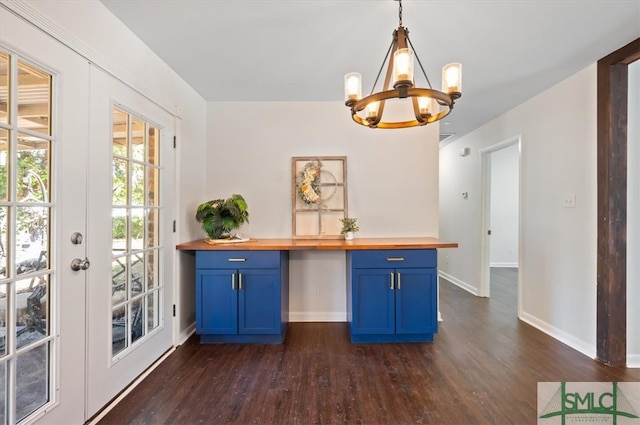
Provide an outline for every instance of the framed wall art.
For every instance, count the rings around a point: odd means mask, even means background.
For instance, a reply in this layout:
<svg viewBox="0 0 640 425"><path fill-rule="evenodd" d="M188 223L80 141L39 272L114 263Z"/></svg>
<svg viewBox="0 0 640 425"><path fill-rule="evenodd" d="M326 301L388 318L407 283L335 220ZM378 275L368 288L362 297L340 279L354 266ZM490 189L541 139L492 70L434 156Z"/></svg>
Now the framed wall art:
<svg viewBox="0 0 640 425"><path fill-rule="evenodd" d="M292 157L292 232L293 238L306 239L330 239L343 238L340 234L341 226L340 219L348 217L347 186L347 165L346 156L316 156L312 157Z"/></svg>

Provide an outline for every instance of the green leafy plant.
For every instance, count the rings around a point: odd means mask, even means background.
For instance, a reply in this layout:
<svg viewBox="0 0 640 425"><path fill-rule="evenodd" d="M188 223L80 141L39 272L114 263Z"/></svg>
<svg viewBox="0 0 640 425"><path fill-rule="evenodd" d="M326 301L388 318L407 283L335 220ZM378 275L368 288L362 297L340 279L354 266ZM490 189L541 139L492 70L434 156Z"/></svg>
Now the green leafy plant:
<svg viewBox="0 0 640 425"><path fill-rule="evenodd" d="M354 233L360 230L357 224L357 218L352 218L346 217L342 219L339 220L342 222L342 228L340 233L343 235L347 233L348 232L352 232Z"/></svg>
<svg viewBox="0 0 640 425"><path fill-rule="evenodd" d="M232 231L241 227L245 222L249 222L248 218L249 214L246 201L240 194L233 194L230 198L211 200L203 203L198 206L195 218L201 225L206 234L212 239L220 239L232 236Z"/></svg>

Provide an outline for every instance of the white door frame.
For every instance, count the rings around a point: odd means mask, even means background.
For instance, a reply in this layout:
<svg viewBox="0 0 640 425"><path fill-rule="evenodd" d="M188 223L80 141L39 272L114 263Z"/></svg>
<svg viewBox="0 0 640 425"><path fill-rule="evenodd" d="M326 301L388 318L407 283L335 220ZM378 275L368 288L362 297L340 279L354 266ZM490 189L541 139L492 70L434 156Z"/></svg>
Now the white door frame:
<svg viewBox="0 0 640 425"><path fill-rule="evenodd" d="M519 268L518 279L518 318L522 310L522 274L521 272L523 263L522 258L522 200L523 196L522 171L522 150L521 135L517 135L500 142L479 150L481 161L481 220L482 224L481 229L481 250L480 263L481 271L480 276L479 297L490 297L490 238L488 234L490 229L491 205L491 154L501 149L516 145L518 146L518 198L518 264Z"/></svg>

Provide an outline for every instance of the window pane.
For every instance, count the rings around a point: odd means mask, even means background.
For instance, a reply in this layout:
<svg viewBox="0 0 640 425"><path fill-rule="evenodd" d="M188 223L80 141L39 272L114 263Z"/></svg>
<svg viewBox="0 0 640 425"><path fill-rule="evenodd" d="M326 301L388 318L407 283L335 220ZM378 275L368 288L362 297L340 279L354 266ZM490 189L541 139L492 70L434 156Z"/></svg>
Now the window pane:
<svg viewBox="0 0 640 425"><path fill-rule="evenodd" d="M127 347L127 318L125 306L121 306L112 311L112 354L114 356Z"/></svg>
<svg viewBox="0 0 640 425"><path fill-rule="evenodd" d="M118 110L113 110L113 140L112 144L113 148L113 154L119 156L124 157L128 157L127 148L127 143L128 127L127 120L128 118L126 114Z"/></svg>
<svg viewBox="0 0 640 425"><path fill-rule="evenodd" d="M144 290L144 253L138 253L131 256L131 299L141 294Z"/></svg>
<svg viewBox="0 0 640 425"><path fill-rule="evenodd" d="M148 332L156 328L159 324L159 291L154 291L147 296L147 328Z"/></svg>
<svg viewBox="0 0 640 425"><path fill-rule="evenodd" d="M160 211L156 207L151 209L147 209L146 218L146 224L145 228L147 232L146 241L146 247L149 248L157 247L159 245L158 241L159 227L159 217Z"/></svg>
<svg viewBox="0 0 640 425"><path fill-rule="evenodd" d="M48 263L49 221L49 207L17 207L16 228L16 274L22 274L37 271L46 268Z"/></svg>
<svg viewBox="0 0 640 425"><path fill-rule="evenodd" d="M117 355L144 336L148 330L159 326L162 313L159 309L162 287L159 281L160 252L159 248L160 198L160 166L159 162L160 130L141 119L114 109L114 168L112 178L114 197L112 212L112 249L117 260L113 265L112 321L113 325L113 355ZM115 122L124 124L129 120L128 149L125 156L124 142L117 143L116 136L118 131L124 135L127 131L123 126L116 128Z"/></svg>
<svg viewBox="0 0 640 425"><path fill-rule="evenodd" d="M148 164L159 165L159 149L160 151L159 140L160 134L158 129L154 127L149 126L148 137Z"/></svg>
<svg viewBox="0 0 640 425"><path fill-rule="evenodd" d="M112 251L113 255L119 255L126 251L127 247L126 240L127 242L127 231L128 217L126 208L113 208L112 213Z"/></svg>
<svg viewBox="0 0 640 425"><path fill-rule="evenodd" d="M131 156L134 160L138 161L143 162L145 158L145 123L137 118L132 118L132 151Z"/></svg>
<svg viewBox="0 0 640 425"><path fill-rule="evenodd" d="M6 342L7 320L7 284L3 285L0 285L0 357L5 356L7 352L6 349ZM0 391L3 387L4 383L0 381ZM4 398L0 397L0 401ZM0 420L0 424L2 423Z"/></svg>
<svg viewBox="0 0 640 425"><path fill-rule="evenodd" d="M17 91L18 107L18 127L27 129L38 132L43 134L50 135L50 116L51 76L23 62L18 62L18 87Z"/></svg>
<svg viewBox="0 0 640 425"><path fill-rule="evenodd" d="M7 402L6 398L7 394L6 387L7 389L6 372L6 363L2 362L4 363L0 363L0 424L5 424L7 412L6 411Z"/></svg>
<svg viewBox="0 0 640 425"><path fill-rule="evenodd" d="M7 268L7 252L6 248L8 245L8 207L0 207L0 278L4 278L8 277Z"/></svg>
<svg viewBox="0 0 640 425"><path fill-rule="evenodd" d="M150 290L158 286L159 285L158 278L158 265L159 253L156 249L147 253L147 289Z"/></svg>
<svg viewBox="0 0 640 425"><path fill-rule="evenodd" d="M126 265L127 257L123 256L114 259L112 263L112 305L116 305L126 300L128 292L127 289L126 271L127 267Z"/></svg>
<svg viewBox="0 0 640 425"><path fill-rule="evenodd" d="M157 167L153 167L147 166L147 196L148 198L147 205L152 206L159 206L159 170Z"/></svg>
<svg viewBox="0 0 640 425"><path fill-rule="evenodd" d="M48 319L49 294L48 287L48 276L42 276L23 280L17 281L16 316L16 347L20 348L43 338L48 335L49 330Z"/></svg>
<svg viewBox="0 0 640 425"><path fill-rule="evenodd" d="M134 342L144 335L143 329L143 315L142 302L144 298L139 298L141 299L136 300L131 303L131 314L132 320L131 335L131 339L132 343Z"/></svg>
<svg viewBox="0 0 640 425"><path fill-rule="evenodd" d="M116 158L113 159L112 181L113 201L113 205L126 205L128 202L127 198L128 196L128 161Z"/></svg>
<svg viewBox="0 0 640 425"><path fill-rule="evenodd" d="M130 236L131 250L140 250L144 248L144 208L131 208L131 227L132 227Z"/></svg>
<svg viewBox="0 0 640 425"><path fill-rule="evenodd" d="M46 140L23 134L18 134L17 174L17 200L20 202L49 202L50 142Z"/></svg>
<svg viewBox="0 0 640 425"><path fill-rule="evenodd" d="M16 364L17 385L16 392L16 418L20 421L43 405L49 400L48 385L48 377L49 373L48 366L48 344L43 344L31 350L24 352L17 357Z"/></svg>
<svg viewBox="0 0 640 425"><path fill-rule="evenodd" d="M8 189L8 157L9 135L9 131L4 129L0 129L0 201L7 201L9 196ZM2 78L0 75L0 79Z"/></svg>
<svg viewBox="0 0 640 425"><path fill-rule="evenodd" d="M0 123L8 123L8 115L9 107L8 109L9 86L9 56L1 51L0 54ZM5 422L1 421L0 420L0 424Z"/></svg>
<svg viewBox="0 0 640 425"><path fill-rule="evenodd" d="M136 206L140 206L144 205L144 167L142 164L132 163L131 165L132 197L131 204Z"/></svg>

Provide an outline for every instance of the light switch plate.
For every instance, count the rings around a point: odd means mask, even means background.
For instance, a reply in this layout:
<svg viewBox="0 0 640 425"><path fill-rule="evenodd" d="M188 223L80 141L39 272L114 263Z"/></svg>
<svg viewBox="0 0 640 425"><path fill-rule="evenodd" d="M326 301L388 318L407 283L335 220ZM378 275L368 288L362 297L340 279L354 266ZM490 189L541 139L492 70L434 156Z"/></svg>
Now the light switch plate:
<svg viewBox="0 0 640 425"><path fill-rule="evenodd" d="M569 193L571 194L567 194L564 196L563 205L564 208L575 208L576 204L576 198L574 193Z"/></svg>

